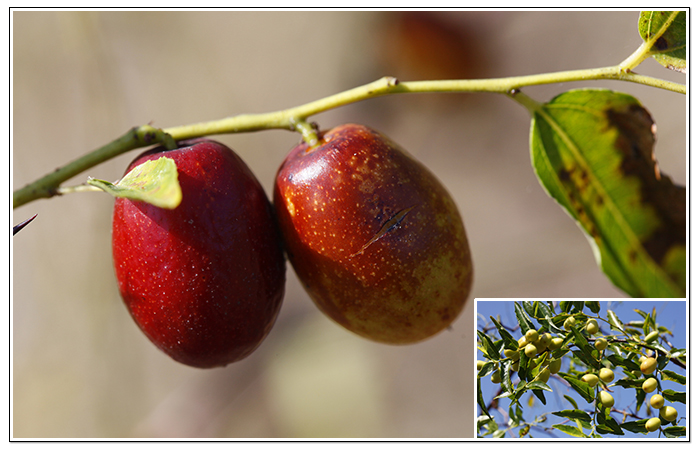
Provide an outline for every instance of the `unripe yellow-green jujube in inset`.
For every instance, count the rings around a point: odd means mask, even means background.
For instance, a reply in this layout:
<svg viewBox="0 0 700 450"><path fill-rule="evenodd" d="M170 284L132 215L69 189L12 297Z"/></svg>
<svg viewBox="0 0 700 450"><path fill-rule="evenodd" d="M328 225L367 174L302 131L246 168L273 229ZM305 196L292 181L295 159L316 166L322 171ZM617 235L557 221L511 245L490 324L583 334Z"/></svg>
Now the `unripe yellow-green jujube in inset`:
<svg viewBox="0 0 700 450"><path fill-rule="evenodd" d="M654 358L646 358L640 365L640 369L643 374L648 375L652 374L656 369L657 367L657 360Z"/></svg>
<svg viewBox="0 0 700 450"><path fill-rule="evenodd" d="M647 393L650 393L657 389L658 384L657 380L654 378L649 378L644 381L644 382L642 386L643 391Z"/></svg>
<svg viewBox="0 0 700 450"><path fill-rule="evenodd" d="M677 410L674 408L670 406L663 406L659 411L661 417L670 422L672 422L676 420L677 416Z"/></svg>
<svg viewBox="0 0 700 450"><path fill-rule="evenodd" d="M665 401L662 395L658 394L656 394L652 396L650 400L650 404L653 408L658 409L662 408L664 405Z"/></svg>
<svg viewBox="0 0 700 450"><path fill-rule="evenodd" d="M658 430L658 427L659 429L661 423L659 418L654 417L649 419L648 419L645 424L645 428L648 432L652 432Z"/></svg>

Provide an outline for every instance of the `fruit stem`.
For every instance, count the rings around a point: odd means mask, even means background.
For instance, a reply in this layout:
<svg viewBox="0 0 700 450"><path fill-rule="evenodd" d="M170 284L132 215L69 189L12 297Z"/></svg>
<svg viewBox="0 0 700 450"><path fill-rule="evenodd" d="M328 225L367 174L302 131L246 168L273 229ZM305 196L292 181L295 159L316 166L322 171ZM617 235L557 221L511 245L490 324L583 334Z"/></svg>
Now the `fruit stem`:
<svg viewBox="0 0 700 450"><path fill-rule="evenodd" d="M316 130L314 126L303 119L297 118L290 119L292 128L302 134L303 140L311 147L315 147L318 143L318 136Z"/></svg>

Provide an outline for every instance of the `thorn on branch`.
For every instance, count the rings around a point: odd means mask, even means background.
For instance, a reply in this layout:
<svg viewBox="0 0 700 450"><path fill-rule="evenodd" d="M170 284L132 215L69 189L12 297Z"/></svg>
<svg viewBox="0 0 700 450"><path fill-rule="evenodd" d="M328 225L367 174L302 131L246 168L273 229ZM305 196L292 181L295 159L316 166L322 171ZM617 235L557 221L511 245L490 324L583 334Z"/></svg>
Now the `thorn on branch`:
<svg viewBox="0 0 700 450"><path fill-rule="evenodd" d="M15 235L33 220L37 217L38 214L35 214L35 215L13 227L13 236Z"/></svg>

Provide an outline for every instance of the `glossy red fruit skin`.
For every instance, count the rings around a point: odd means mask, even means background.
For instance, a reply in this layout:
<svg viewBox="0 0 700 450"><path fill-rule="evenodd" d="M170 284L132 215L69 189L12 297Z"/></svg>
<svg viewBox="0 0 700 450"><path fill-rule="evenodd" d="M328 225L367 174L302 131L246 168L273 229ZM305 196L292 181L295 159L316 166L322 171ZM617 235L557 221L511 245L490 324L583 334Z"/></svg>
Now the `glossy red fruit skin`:
<svg viewBox="0 0 700 450"><path fill-rule="evenodd" d="M467 301L473 278L471 256L465 230L454 201L434 175L385 136L364 126L350 124L337 127L320 136L320 145L311 149L305 142L292 149L277 173L273 201L290 262L310 297L325 314L348 329L371 340L392 344L407 344L425 339L446 328L459 314Z"/></svg>
<svg viewBox="0 0 700 450"><path fill-rule="evenodd" d="M200 139L180 142L176 150L157 148L143 153L129 165L127 172L138 164L164 156L175 160L183 196L181 204L173 210L162 209L142 202L119 198L114 204L112 243L114 265L120 293L135 322L155 345L174 359L189 366L204 368L223 366L246 357L256 349L271 330L280 309L285 286L285 260L271 205L261 185L245 163L229 148L214 141Z"/></svg>

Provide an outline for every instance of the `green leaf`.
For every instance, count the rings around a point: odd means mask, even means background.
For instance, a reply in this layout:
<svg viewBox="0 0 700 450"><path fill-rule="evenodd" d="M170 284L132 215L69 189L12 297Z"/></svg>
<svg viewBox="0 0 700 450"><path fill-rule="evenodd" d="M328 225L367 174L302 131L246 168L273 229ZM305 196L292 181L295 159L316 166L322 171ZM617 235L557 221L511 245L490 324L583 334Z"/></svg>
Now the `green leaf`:
<svg viewBox="0 0 700 450"><path fill-rule="evenodd" d="M523 421L522 411L522 407L517 403L515 403L510 405L508 414L514 426L519 426Z"/></svg>
<svg viewBox="0 0 700 450"><path fill-rule="evenodd" d="M585 305L585 302L581 301L572 301L571 303L572 307L571 312L573 314L578 313L582 313Z"/></svg>
<svg viewBox="0 0 700 450"><path fill-rule="evenodd" d="M533 389L532 392L541 402L544 405L546 405L546 398L543 393L542 390L538 389ZM550 389L549 389L550 391L552 390ZM540 382L535 382L538 383Z"/></svg>
<svg viewBox="0 0 700 450"><path fill-rule="evenodd" d="M520 302L514 302L515 315L521 329L523 335L530 329L537 329L534 325L529 319L523 307Z"/></svg>
<svg viewBox="0 0 700 450"><path fill-rule="evenodd" d="M484 413L490 418L491 418L490 414L488 410L487 406L484 401L481 386L481 380L479 377L477 380L477 401L483 413Z"/></svg>
<svg viewBox="0 0 700 450"><path fill-rule="evenodd" d="M490 416L486 415L481 415L479 416L478 416L476 421L477 425L477 429L479 429L482 427L487 425L492 419Z"/></svg>
<svg viewBox="0 0 700 450"><path fill-rule="evenodd" d="M539 381L534 381L528 384L528 388L535 390L544 390L550 392L552 392L552 390L548 385L543 382Z"/></svg>
<svg viewBox="0 0 700 450"><path fill-rule="evenodd" d="M639 379L623 378L616 381L615 382L614 386L619 386L623 388L630 388L637 389L637 388L641 389L641 387L645 379Z"/></svg>
<svg viewBox="0 0 700 450"><path fill-rule="evenodd" d="M497 329L499 333L503 339L505 347L514 350L518 350L518 343L516 339L502 326L502 324L491 316L490 317L491 321L493 322Z"/></svg>
<svg viewBox="0 0 700 450"><path fill-rule="evenodd" d="M653 119L634 97L607 90L584 89L567 91L546 104L532 107L531 156L535 172L546 191L574 218L589 238L599 265L613 283L632 297L685 297L686 275L686 189L673 184L669 178L659 172L653 153L655 137Z"/></svg>
<svg viewBox="0 0 700 450"><path fill-rule="evenodd" d="M513 388L512 381L510 377L510 371L513 363L514 362L508 359L500 367L502 383L501 384L504 391L511 395L513 394Z"/></svg>
<svg viewBox="0 0 700 450"><path fill-rule="evenodd" d="M486 350L486 354L490 359L495 360L500 360L500 353L491 340L488 335L478 330L477 329L477 333L485 350Z"/></svg>
<svg viewBox="0 0 700 450"><path fill-rule="evenodd" d="M686 392L680 392L668 389L662 391L663 397L671 402L679 402L685 404L686 402Z"/></svg>
<svg viewBox="0 0 700 450"><path fill-rule="evenodd" d="M594 390L587 383L565 374L561 375L579 395L581 395L586 402L591 403L595 399Z"/></svg>
<svg viewBox="0 0 700 450"><path fill-rule="evenodd" d="M574 437L584 438L587 437L584 433L577 428L569 425L557 424L556 424L552 427Z"/></svg>
<svg viewBox="0 0 700 450"><path fill-rule="evenodd" d="M598 301L586 301L585 304L592 312L596 314L599 313L600 309L600 302Z"/></svg>
<svg viewBox="0 0 700 450"><path fill-rule="evenodd" d="M478 370L477 376L480 378L485 376L493 371L496 366L496 364L492 361L487 361L479 371Z"/></svg>
<svg viewBox="0 0 700 450"><path fill-rule="evenodd" d="M578 406L576 401L571 397L567 395L563 395L564 398L576 409L578 409Z"/></svg>
<svg viewBox="0 0 700 450"><path fill-rule="evenodd" d="M560 417L567 418L573 420L578 420L586 422L590 424L592 420L589 414L584 411L580 410L564 410L558 411L553 412L553 414Z"/></svg>
<svg viewBox="0 0 700 450"><path fill-rule="evenodd" d="M644 404L646 397L646 393L641 389L637 389L635 392L635 397L636 401L635 406L635 411L637 411L637 413Z"/></svg>
<svg viewBox="0 0 700 450"><path fill-rule="evenodd" d="M540 301L535 301L533 305L533 314L532 316L536 318L539 323L546 328L552 325L551 319L556 316L555 312L546 302Z"/></svg>
<svg viewBox="0 0 700 450"><path fill-rule="evenodd" d="M640 13L639 24L639 33L644 41L653 44L650 52L661 65L669 69L686 73L686 11L644 11Z"/></svg>
<svg viewBox="0 0 700 450"><path fill-rule="evenodd" d="M676 373L670 370L666 369L661 371L661 379L664 380L669 380L684 385L686 384L686 377Z"/></svg>
<svg viewBox="0 0 700 450"><path fill-rule="evenodd" d="M685 437L686 435L686 427L684 426L675 426L671 427L668 427L663 429L663 433L665 437L670 438Z"/></svg>
<svg viewBox="0 0 700 450"><path fill-rule="evenodd" d="M622 429L615 419L610 416L606 414L597 414L598 425L596 427L597 431L602 434L606 434L625 435Z"/></svg>
<svg viewBox="0 0 700 450"><path fill-rule="evenodd" d="M645 425L648 419L640 419L640 420L624 422L625 423L620 424L620 427L628 431L635 433L640 433L647 434L647 429L646 431Z"/></svg>
<svg viewBox="0 0 700 450"><path fill-rule="evenodd" d="M162 157L157 160L147 161L131 170L118 182L114 184L106 181L92 178L87 179L88 184L99 188L115 197L120 197L145 202L161 208L174 209L179 205L182 199L182 192L179 185L177 168L173 159Z"/></svg>
<svg viewBox="0 0 700 450"><path fill-rule="evenodd" d="M607 316L609 323L610 321L611 326L619 330L620 331L624 331L624 326L616 314L616 313L611 310L607 310Z"/></svg>

